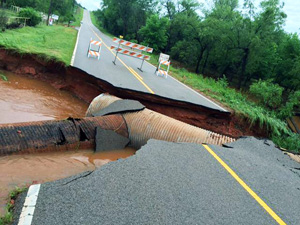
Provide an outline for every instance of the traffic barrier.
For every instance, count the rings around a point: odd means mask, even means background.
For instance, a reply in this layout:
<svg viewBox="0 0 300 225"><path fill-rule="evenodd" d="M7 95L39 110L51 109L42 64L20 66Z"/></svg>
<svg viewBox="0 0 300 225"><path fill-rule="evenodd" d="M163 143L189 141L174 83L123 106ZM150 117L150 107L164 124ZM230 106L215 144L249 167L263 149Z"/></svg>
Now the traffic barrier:
<svg viewBox="0 0 300 225"><path fill-rule="evenodd" d="M99 58L97 59L100 60L100 55L102 44L102 42L100 41L96 41L91 39L89 44L88 53L87 51L88 58L92 56L93 57Z"/></svg>
<svg viewBox="0 0 300 225"><path fill-rule="evenodd" d="M116 66L116 61L118 53L141 59L142 61L140 68L137 68L142 72L143 72L142 68L143 66L144 60L150 60L150 56L142 54L143 50L145 52L151 53L153 52L153 48L148 47L134 43L121 39L115 37L114 39L113 37L113 42L118 43L118 46L111 45L111 49L113 49L116 51L116 55L114 60L113 62ZM131 49L122 48L120 47L121 45ZM140 51L141 52L136 52L136 51Z"/></svg>
<svg viewBox="0 0 300 225"><path fill-rule="evenodd" d="M153 52L153 48L148 47L134 43L124 40L117 38L113 38L113 42L120 44L124 46L130 47L130 48L151 53Z"/></svg>
<svg viewBox="0 0 300 225"><path fill-rule="evenodd" d="M111 50L112 49L116 51L121 54L128 55L132 57L133 57L146 60L150 60L150 56L139 53L125 49L117 47L118 46L111 46Z"/></svg>
<svg viewBox="0 0 300 225"><path fill-rule="evenodd" d="M158 76L161 75L166 77L164 78L167 78L169 70L170 64L171 62L168 60L160 60L159 63L158 67L156 71L156 75ZM162 66L163 65L167 66L167 69L163 69Z"/></svg>

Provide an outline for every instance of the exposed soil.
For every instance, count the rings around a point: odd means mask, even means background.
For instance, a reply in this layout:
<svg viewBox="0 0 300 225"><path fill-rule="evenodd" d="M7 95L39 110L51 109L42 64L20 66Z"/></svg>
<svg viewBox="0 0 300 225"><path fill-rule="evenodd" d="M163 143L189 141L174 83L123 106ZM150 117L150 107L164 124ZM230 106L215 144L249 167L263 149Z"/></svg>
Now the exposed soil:
<svg viewBox="0 0 300 225"><path fill-rule="evenodd" d="M72 67L66 67L61 63L51 61L47 62L36 55L23 55L10 51L0 49L0 69L7 70L19 74L48 82L50 84L57 89L62 90L66 90L70 92L87 103L91 103L92 99L102 93L108 93L124 99L131 99L138 100L148 108L171 117L195 126L210 130L220 134L227 135L233 137L248 136L267 137L267 133L264 129L260 129L258 125L250 126L249 122L243 119L238 118L236 115L185 102L178 101L155 95L122 88L118 88L105 81L88 74L80 69Z"/></svg>

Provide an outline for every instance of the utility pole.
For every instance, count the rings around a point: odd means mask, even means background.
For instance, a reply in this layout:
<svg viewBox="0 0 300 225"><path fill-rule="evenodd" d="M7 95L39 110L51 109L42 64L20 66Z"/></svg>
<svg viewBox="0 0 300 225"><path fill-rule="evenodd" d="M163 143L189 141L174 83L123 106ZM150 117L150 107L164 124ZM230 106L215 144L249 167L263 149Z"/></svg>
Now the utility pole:
<svg viewBox="0 0 300 225"><path fill-rule="evenodd" d="M50 0L50 4L48 12L47 25L48 27L49 23L50 16L52 9L52 1L54 0Z"/></svg>

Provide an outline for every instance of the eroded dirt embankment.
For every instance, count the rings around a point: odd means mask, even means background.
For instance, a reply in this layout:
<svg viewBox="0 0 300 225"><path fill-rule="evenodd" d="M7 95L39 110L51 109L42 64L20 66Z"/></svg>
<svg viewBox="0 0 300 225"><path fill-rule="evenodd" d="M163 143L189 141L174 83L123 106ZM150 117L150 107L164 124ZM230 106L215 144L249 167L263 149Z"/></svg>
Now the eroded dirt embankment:
<svg viewBox="0 0 300 225"><path fill-rule="evenodd" d="M192 125L213 131L217 133L230 136L235 138L248 135L262 137L266 137L268 133L263 129L259 129L258 125L250 126L248 122L239 118L233 114L216 110L186 102L174 100L159 96L123 88L118 88L105 81L95 77L77 68L71 67L66 67L61 63L50 61L47 62L39 56L26 54L21 55L16 52L0 49L0 69L8 70L15 73L32 77L49 83L54 87L61 90L66 90L88 103L95 97L102 93L108 93L124 99L133 99L139 101L148 108L155 111Z"/></svg>

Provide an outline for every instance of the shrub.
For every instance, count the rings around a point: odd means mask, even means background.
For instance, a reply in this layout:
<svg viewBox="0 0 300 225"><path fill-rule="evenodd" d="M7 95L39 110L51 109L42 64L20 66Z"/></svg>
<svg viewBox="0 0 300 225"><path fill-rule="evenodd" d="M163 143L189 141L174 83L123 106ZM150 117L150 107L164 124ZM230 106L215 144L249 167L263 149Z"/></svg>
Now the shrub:
<svg viewBox="0 0 300 225"><path fill-rule="evenodd" d="M8 21L8 18L5 12L5 11L0 10L0 29L4 29L5 30L6 25Z"/></svg>
<svg viewBox="0 0 300 225"><path fill-rule="evenodd" d="M250 93L256 97L260 104L262 104L266 106L271 109L275 109L279 107L281 105L282 99L282 94L283 90L285 89L277 84L272 83L272 80L261 80L254 82L250 87Z"/></svg>
<svg viewBox="0 0 300 225"><path fill-rule="evenodd" d="M272 138L273 142L278 146L282 148L287 149L291 152L299 154L300 152L300 134L292 133L290 130L288 134L280 135L274 135Z"/></svg>
<svg viewBox="0 0 300 225"><path fill-rule="evenodd" d="M150 45L152 47L157 51L160 49L162 49L166 46L168 37L167 35L167 31L169 24L169 23L168 19L164 18L165 17L161 18L160 19L158 15L152 15L147 19L146 24L137 32L142 36L143 40L142 44L146 45Z"/></svg>
<svg viewBox="0 0 300 225"><path fill-rule="evenodd" d="M24 17L29 18L29 19L26 24L29 26L35 26L39 24L42 20L41 15L36 11L32 8L26 8L22 9L19 13L19 17Z"/></svg>
<svg viewBox="0 0 300 225"><path fill-rule="evenodd" d="M278 115L280 118L285 119L289 117L293 116L294 109L298 106L300 105L300 91L295 91L290 94L288 100L284 106L282 106Z"/></svg>

